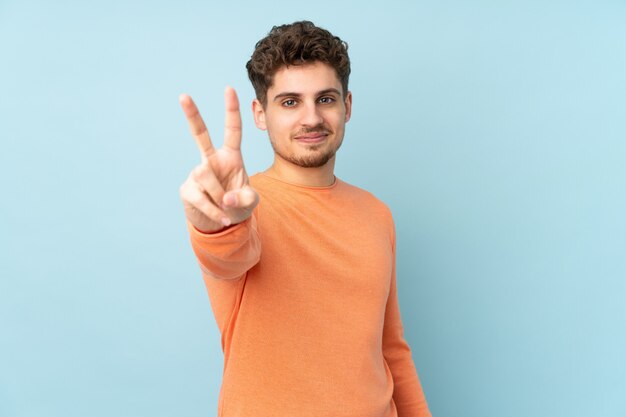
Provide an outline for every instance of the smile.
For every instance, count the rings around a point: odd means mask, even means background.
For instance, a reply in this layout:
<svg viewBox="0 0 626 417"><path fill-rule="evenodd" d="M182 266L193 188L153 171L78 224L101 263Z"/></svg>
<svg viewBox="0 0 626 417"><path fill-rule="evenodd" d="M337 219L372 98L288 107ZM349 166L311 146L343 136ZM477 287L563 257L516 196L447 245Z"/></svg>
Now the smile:
<svg viewBox="0 0 626 417"><path fill-rule="evenodd" d="M300 142L307 143L317 143L323 141L327 138L329 134L325 132L316 132L312 133L308 133L303 135L299 135L293 138L296 140Z"/></svg>

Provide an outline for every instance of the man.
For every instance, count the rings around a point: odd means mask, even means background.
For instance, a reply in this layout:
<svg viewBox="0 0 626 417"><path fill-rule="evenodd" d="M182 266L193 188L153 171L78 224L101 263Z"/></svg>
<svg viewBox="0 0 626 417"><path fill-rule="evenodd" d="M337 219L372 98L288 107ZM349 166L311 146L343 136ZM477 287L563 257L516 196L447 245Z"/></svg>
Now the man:
<svg viewBox="0 0 626 417"><path fill-rule="evenodd" d="M343 141L345 124L351 117L352 96L348 88L350 65L345 42L307 21L275 27L258 44L246 68L257 95L252 107L256 126L267 131L275 153L272 167L248 179L240 153L241 123L238 100L232 88L225 90L226 121L224 146L215 150L198 110L189 96L181 95L181 103L203 159L180 188L193 248L199 262L220 332L225 361L218 416L225 417L393 417L430 416L408 345L404 338L397 297L395 270L395 234L391 214L386 206L370 194L334 177L335 154Z"/></svg>

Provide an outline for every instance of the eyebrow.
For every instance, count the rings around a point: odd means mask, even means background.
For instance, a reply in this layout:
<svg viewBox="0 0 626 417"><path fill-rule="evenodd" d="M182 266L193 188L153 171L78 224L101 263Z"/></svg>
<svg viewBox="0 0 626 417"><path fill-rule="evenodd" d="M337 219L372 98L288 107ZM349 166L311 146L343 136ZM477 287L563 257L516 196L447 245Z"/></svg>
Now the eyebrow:
<svg viewBox="0 0 626 417"><path fill-rule="evenodd" d="M300 97L303 95L302 94L295 92L282 92L273 97L273 101L275 101L281 98L286 97ZM341 92L335 88L329 88L320 91L316 93L317 96L326 95L324 94L334 93L340 96L341 96Z"/></svg>

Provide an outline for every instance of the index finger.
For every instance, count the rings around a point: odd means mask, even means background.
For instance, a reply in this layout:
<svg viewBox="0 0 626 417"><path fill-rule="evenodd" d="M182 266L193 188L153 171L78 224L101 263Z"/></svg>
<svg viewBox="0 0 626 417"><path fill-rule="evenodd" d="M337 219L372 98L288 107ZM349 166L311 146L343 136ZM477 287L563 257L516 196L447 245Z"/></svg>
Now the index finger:
<svg viewBox="0 0 626 417"><path fill-rule="evenodd" d="M201 116L197 107L191 97L186 94L181 94L179 97L179 101L185 114L192 134L201 152L203 159L208 158L215 151L213 146L206 126Z"/></svg>
<svg viewBox="0 0 626 417"><path fill-rule="evenodd" d="M225 133L224 146L225 146L233 150L240 150L242 134L242 124L238 99L235 90L231 87L227 87L224 94L225 98Z"/></svg>

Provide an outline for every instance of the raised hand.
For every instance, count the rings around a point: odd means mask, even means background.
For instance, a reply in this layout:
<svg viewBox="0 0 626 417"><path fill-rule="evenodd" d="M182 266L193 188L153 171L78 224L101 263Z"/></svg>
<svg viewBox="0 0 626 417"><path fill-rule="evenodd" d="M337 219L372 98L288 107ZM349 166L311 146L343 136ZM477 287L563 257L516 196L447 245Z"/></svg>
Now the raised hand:
<svg viewBox="0 0 626 417"><path fill-rule="evenodd" d="M249 185L249 180L244 167L240 149L242 134L242 126L238 99L234 89L227 87L225 91L225 137L223 146L219 149L214 148L205 124L195 104L190 96L183 94L178 98L188 121L193 136L201 152L201 163L191 171L189 176L180 188L180 195L183 202L186 217L198 230L209 233L218 231L230 225L239 223L250 217L259 200L258 194Z"/></svg>

